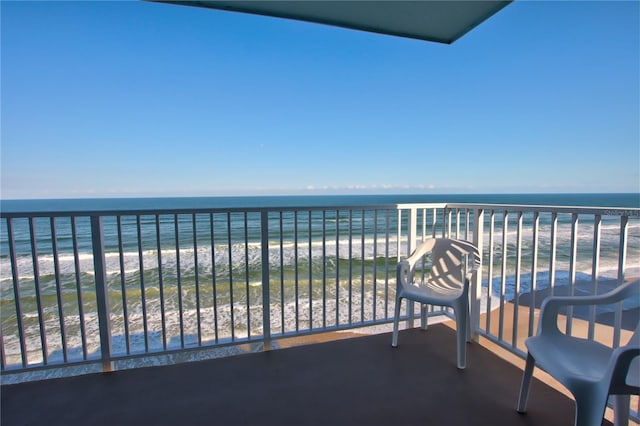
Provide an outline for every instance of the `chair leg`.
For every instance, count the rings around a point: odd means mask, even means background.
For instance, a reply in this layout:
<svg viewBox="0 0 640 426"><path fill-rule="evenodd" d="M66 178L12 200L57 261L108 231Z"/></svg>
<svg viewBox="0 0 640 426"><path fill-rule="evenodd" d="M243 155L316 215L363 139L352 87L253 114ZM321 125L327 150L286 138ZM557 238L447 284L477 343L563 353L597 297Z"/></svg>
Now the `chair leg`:
<svg viewBox="0 0 640 426"><path fill-rule="evenodd" d="M526 406L531 383L533 373L535 365L535 361L533 357L528 353L522 379L521 386L516 409L519 413L526 413Z"/></svg>
<svg viewBox="0 0 640 426"><path fill-rule="evenodd" d="M584 390L578 395L574 394L574 398L576 402L576 407L575 426L601 426L606 406L608 395L602 395L595 393L592 389Z"/></svg>
<svg viewBox="0 0 640 426"><path fill-rule="evenodd" d="M472 341L471 336L471 323L470 306L467 306L466 313L467 313L466 318L467 318L466 327L466 340L467 342L471 342Z"/></svg>
<svg viewBox="0 0 640 426"><path fill-rule="evenodd" d="M630 395L611 395L612 400L614 407L614 426L627 426L629 422Z"/></svg>
<svg viewBox="0 0 640 426"><path fill-rule="evenodd" d="M466 366L466 353L467 331L467 321L468 315L462 316L464 312L464 306L459 306L454 308L456 319L456 328L457 350L457 369L464 369Z"/></svg>
<svg viewBox="0 0 640 426"><path fill-rule="evenodd" d="M423 330L427 330L428 326L428 313L427 311L428 305L424 304L421 304L421 329Z"/></svg>
<svg viewBox="0 0 640 426"><path fill-rule="evenodd" d="M397 347L399 323L401 304L402 299L399 297L396 298L395 306L393 326L392 342L391 345L393 348Z"/></svg>

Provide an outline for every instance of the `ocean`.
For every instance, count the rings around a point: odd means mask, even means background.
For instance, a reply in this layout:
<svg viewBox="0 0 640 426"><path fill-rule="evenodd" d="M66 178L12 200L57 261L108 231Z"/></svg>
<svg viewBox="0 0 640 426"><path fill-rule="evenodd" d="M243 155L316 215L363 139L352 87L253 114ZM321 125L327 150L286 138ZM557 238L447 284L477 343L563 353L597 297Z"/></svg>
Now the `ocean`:
<svg viewBox="0 0 640 426"><path fill-rule="evenodd" d="M320 229L322 216L318 211L310 217L295 215L291 210L283 215L283 241L291 250L295 232L304 233L309 227L312 240L321 239L323 231L328 242L335 241L335 231L345 238L348 232L357 238L362 232L369 240L374 232L383 233L385 225L395 230L397 218L392 214L387 225L379 218L374 225L373 212L355 210L350 218L347 210L339 210L341 206L356 206L361 207L413 203L464 203L612 207L640 209L640 194L517 194L411 195L396 195L283 196L229 197L62 199L24 200L4 200L0 202L0 212L77 212L98 211L121 212L144 210L221 209L336 207L336 211L328 211L329 220L342 224L336 228ZM254 243L260 242L260 216L256 213L249 213L246 218L234 216L198 214L194 219L188 214L178 215L178 230L171 214L159 216L160 248L175 248L178 231L181 246L193 247L193 241L209 241L212 230L223 244L231 242L237 250L233 259L241 261L244 239ZM120 239L116 233L115 219L106 219L105 241L107 257L114 259L121 244L133 267L137 266L138 249L137 226L133 217L123 216ZM16 221L14 225L14 237L17 253L25 265L31 263L32 252L28 223ZM143 252L151 256L158 247L154 214L141 217ZM603 252L618 245L619 216L603 217L603 236ZM3 283L10 279L8 260L7 231L6 220L0 223L0 279ZM50 222L44 218L35 220L37 234L46 237L38 247L39 256L46 257L52 254ZM71 252L73 242L71 224L62 220L56 227L58 248L64 252ZM80 253L91 253L90 223L86 218L77 222L77 242ZM558 247L568 247L570 238L569 228L570 215L559 216ZM638 217L632 217L629 227L630 266L634 268ZM549 244L550 217L540 218L540 243L542 247ZM531 248L525 239L532 231L532 215L524 217L523 223L525 240L523 258L528 258L526 251ZM580 228L580 240L589 240L593 229L591 216ZM250 254L256 263L251 265L252 275L259 278L261 272L259 252ZM584 261L582 271L590 271L591 255L588 248L579 251ZM338 258L359 257L359 253L339 253ZM497 213L495 225L498 230L502 224L502 216ZM44 268L49 270L53 277L53 262L45 262ZM516 231L513 217L510 223L510 235ZM293 252L284 254L289 261L294 261ZM311 257L321 256L317 246ZM349 226L348 221L353 225L362 222L362 228ZM270 229L271 233L278 234L280 229ZM616 268L605 263L603 269ZM371 252L363 254L366 259L372 256ZM259 251L259 246L254 244L253 249ZM541 264L549 259L542 257ZM502 242L496 241L498 249Z"/></svg>
<svg viewBox="0 0 640 426"><path fill-rule="evenodd" d="M269 264L272 271L270 293L275 305L271 314L274 333L370 321L392 315L392 298L395 264L402 249L396 240L397 216L394 210L376 212L372 206L412 203L465 203L572 206L640 208L640 194L521 194L307 196L5 200L0 201L0 212L111 212L104 220L104 246L115 355L201 345L203 341L218 341L261 334L262 262L260 213L241 209L264 208L283 208L283 213L273 212L274 223L269 225ZM45 312L52 361L61 357L60 335L63 330L68 342L67 353L82 357L97 350L97 322L90 223L87 217L55 219L44 217L32 221L37 240L34 251L29 221L15 218L11 223L17 273L20 278L20 301L31 359L38 359L42 338L38 310ZM527 213L523 219L521 265L516 265L515 218L509 221L505 281L501 278L503 239L494 237L493 277L487 275L489 243L485 238L484 284L496 297L503 285L507 300L530 291L533 218ZM572 278L569 268L571 231L571 215L559 216L555 273L550 277L550 217L540 217L537 289L550 285L567 285ZM0 221L0 310L5 357L16 360L20 352L7 219ZM599 274L603 279L615 280L617 275L620 217L615 215L602 218ZM578 282L590 283L593 258L593 214L580 220L575 277ZM627 242L627 276L640 276L640 217L632 215L629 220ZM136 210L167 210L161 214L129 215ZM204 209L232 209L233 213L203 213ZM502 212L497 212L495 230L502 229ZM326 211L303 210L310 207L334 207ZM181 209L195 210L199 213L169 213ZM391 245L396 251L384 252ZM67 320L60 321L62 311ZM353 210L340 207L358 206Z"/></svg>
<svg viewBox="0 0 640 426"><path fill-rule="evenodd" d="M128 198L61 199L5 200L0 200L0 211L8 212L25 211L76 211L166 209L231 208L300 207L323 206L337 206L354 205L358 206L412 203L466 203L585 206L640 208L640 193L612 193L590 194L578 194L412 194L364 195L271 196L204 197Z"/></svg>

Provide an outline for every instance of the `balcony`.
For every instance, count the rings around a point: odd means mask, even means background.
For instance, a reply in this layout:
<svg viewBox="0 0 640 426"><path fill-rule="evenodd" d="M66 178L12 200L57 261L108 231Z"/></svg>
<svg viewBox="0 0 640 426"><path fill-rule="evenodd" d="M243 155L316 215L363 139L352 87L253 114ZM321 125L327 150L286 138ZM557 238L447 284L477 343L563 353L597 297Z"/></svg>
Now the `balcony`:
<svg viewBox="0 0 640 426"><path fill-rule="evenodd" d="M426 423L467 424L571 424L574 404L564 393L536 381L528 415L520 416L513 409L519 385L525 338L534 333L539 304L545 294L600 293L638 275L640 252L639 209L467 204L405 204L401 205L280 208L1 213L2 263L2 424L38 423L60 418L60 423L136 423L353 424ZM425 238L441 235L473 241L482 251L482 272L472 290L471 316L475 343L469 345L468 368L460 372L455 367L455 342L446 311L430 307L430 315L446 321L424 332L414 329L415 306L405 305L402 316L404 327L398 349L391 349L387 330L393 314L396 263ZM565 312L563 327L570 332L617 346L630 334L627 323L637 318L638 306L614 306L608 311ZM341 340L309 345L303 343L348 336ZM539 378L556 387L542 372ZM637 418L637 400L631 412ZM29 409L37 401L38 410Z"/></svg>
<svg viewBox="0 0 640 426"><path fill-rule="evenodd" d="M469 366L462 372L455 368L455 336L451 329L443 325L436 325L426 332L411 330L401 332L399 349L390 348L390 334L378 334L304 346L206 361L82 376L71 378L25 383L4 388L2 394L2 423L7 425L22 424L131 424L176 425L218 424L273 425L291 424L304 425L376 424L519 425L566 425L572 422L573 404L570 399L539 381L535 383L528 415L519 415L514 409L521 373L519 369L478 344L469 345Z"/></svg>

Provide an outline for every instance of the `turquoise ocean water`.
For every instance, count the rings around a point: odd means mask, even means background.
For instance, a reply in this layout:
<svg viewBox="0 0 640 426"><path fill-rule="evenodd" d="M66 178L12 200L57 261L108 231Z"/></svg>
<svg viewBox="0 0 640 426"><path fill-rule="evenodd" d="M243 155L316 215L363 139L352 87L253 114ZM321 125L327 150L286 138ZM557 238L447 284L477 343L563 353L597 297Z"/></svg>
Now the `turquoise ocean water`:
<svg viewBox="0 0 640 426"><path fill-rule="evenodd" d="M291 207L394 204L399 203L438 203L442 202L459 203L550 205L621 207L640 208L640 194L626 193L624 194L449 194L427 194L351 195L285 196L209 197L151 198L124 198L5 200L0 200L0 210L7 212L20 211L73 211L96 210L162 209L197 208L240 208L263 207Z"/></svg>

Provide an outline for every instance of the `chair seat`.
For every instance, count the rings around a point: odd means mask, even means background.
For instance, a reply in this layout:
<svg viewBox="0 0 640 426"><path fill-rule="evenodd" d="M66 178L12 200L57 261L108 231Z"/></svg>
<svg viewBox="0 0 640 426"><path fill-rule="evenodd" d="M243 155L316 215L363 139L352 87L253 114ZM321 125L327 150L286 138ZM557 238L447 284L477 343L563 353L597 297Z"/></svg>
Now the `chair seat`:
<svg viewBox="0 0 640 426"><path fill-rule="evenodd" d="M528 338L525 343L529 352L535 359L539 366L566 386L571 387L567 380L578 382L598 382L603 379L608 369L613 349L596 342L559 334L558 338L553 338L536 336Z"/></svg>
<svg viewBox="0 0 640 426"><path fill-rule="evenodd" d="M433 300L437 300L438 304L444 304L448 302L452 303L461 297L463 293L462 285L458 288L440 285L433 280L428 280L426 285L408 285L401 289L401 297L407 298L419 302L430 304Z"/></svg>

